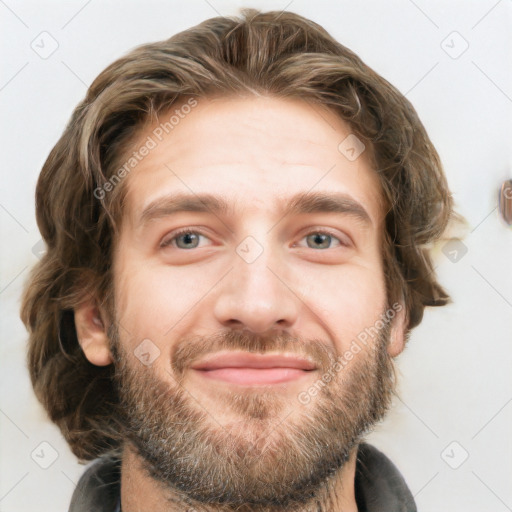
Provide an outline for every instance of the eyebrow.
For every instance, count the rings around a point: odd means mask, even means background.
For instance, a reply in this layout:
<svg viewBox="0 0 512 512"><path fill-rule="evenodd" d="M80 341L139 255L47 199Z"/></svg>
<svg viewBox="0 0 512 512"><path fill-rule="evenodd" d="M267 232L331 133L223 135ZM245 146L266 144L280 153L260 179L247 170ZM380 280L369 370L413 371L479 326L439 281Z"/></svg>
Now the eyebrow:
<svg viewBox="0 0 512 512"><path fill-rule="evenodd" d="M223 198L207 193L199 194L177 193L160 197L151 202L142 212L137 222L137 226L143 226L152 220L167 217L180 212L198 212L209 213L224 217L235 214L232 207ZM320 213L335 213L352 216L367 227L372 225L371 217L362 205L348 194L336 193L305 192L296 194L289 199L285 207L281 212L281 216Z"/></svg>

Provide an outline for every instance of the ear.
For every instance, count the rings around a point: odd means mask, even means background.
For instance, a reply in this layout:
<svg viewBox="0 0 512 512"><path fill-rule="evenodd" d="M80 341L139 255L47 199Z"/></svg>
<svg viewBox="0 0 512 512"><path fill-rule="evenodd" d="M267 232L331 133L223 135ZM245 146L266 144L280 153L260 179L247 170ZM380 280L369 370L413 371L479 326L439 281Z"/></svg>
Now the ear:
<svg viewBox="0 0 512 512"><path fill-rule="evenodd" d="M392 357L398 356L404 349L406 341L406 335L405 330L407 317L406 310L403 302L395 302L392 308L395 312L395 316L391 321L391 327L390 338L387 350L389 355Z"/></svg>
<svg viewBox="0 0 512 512"><path fill-rule="evenodd" d="M74 309L74 317L78 340L81 347L87 359L93 364L99 366L107 366L113 362L109 341L107 334L105 317L101 313L94 300L91 299L82 303L81 305Z"/></svg>

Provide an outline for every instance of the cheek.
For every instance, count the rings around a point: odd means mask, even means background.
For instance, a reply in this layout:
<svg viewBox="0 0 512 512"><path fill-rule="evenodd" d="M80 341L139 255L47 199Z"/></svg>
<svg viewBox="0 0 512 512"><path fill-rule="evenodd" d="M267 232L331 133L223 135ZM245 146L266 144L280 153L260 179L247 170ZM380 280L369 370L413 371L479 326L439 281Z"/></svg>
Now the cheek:
<svg viewBox="0 0 512 512"><path fill-rule="evenodd" d="M344 349L350 344L351 340L366 328L373 326L382 313L386 306L386 298L384 277L378 270L369 270L363 266L353 265L346 265L323 275L319 274L316 279L310 279L309 284L305 284L302 294L308 307L317 313L339 342L340 348Z"/></svg>
<svg viewBox="0 0 512 512"><path fill-rule="evenodd" d="M170 330L177 332L183 327L189 324L197 309L201 307L201 302L219 279L224 272L219 269L207 267L200 270L189 266L172 267L134 259L130 264L126 261L116 267L116 302L118 318L122 326L137 339L147 337L157 342L168 338Z"/></svg>

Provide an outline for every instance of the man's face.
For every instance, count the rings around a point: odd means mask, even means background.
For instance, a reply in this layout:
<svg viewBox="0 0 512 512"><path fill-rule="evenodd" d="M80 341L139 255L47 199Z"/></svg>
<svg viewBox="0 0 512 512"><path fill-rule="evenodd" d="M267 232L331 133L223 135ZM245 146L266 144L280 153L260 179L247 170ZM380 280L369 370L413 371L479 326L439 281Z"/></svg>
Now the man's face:
<svg viewBox="0 0 512 512"><path fill-rule="evenodd" d="M150 126L134 145L134 151L151 137L158 143L125 179L128 190L125 214L113 261L116 327L110 329L130 440L154 478L177 487L200 501L226 501L234 503L278 503L305 502L322 480L344 464L360 435L385 413L392 388L392 364L388 355L391 332L388 324L355 353L353 342L366 329L375 327L387 308L381 249L383 216L378 178L363 154L350 160L337 147L350 133L349 127L332 112L302 101L268 98L202 100L163 137ZM283 361L268 363L263 370L252 360L228 360L225 356L248 355L301 356L303 365L288 359L293 368L283 369ZM321 201L287 212L287 207L302 194L323 194L343 199L343 210ZM226 204L225 209L191 207L205 193ZM172 198L178 194L190 196L188 208L172 211ZM335 359L342 357L346 364L333 371ZM352 350L350 361L343 355ZM329 383L321 380L329 372Z"/></svg>

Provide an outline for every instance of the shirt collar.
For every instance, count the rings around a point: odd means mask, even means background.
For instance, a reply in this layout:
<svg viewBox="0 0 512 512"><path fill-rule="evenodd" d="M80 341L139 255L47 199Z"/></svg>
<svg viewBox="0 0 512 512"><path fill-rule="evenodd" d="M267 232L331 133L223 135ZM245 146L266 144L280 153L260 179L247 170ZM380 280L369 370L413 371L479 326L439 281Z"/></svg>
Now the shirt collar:
<svg viewBox="0 0 512 512"><path fill-rule="evenodd" d="M412 495L402 475L393 463L381 452L369 444L361 443L358 448L356 467L356 474L354 484L356 501L359 512L418 512ZM82 476L73 494L69 512L120 512L120 460L112 457L102 457L93 462Z"/></svg>

